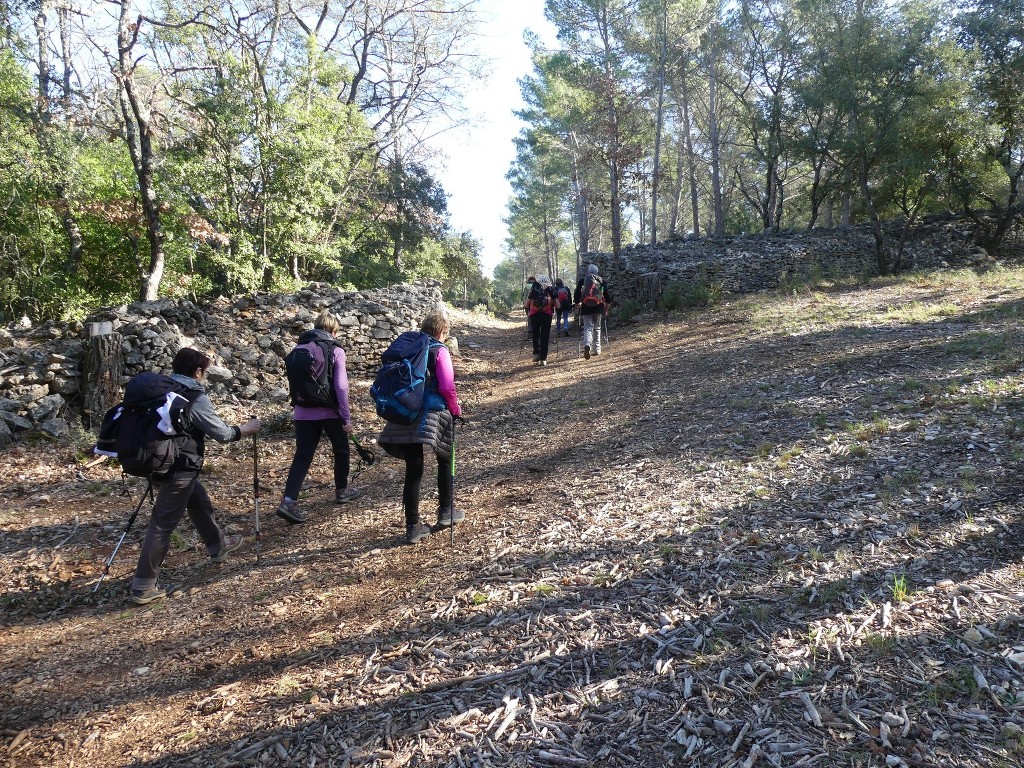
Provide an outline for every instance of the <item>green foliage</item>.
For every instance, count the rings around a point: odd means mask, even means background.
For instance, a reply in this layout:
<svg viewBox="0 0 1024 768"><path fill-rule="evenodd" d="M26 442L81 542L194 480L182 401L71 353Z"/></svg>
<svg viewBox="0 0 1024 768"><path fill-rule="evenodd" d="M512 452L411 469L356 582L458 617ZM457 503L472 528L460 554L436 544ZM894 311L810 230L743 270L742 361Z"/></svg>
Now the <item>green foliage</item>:
<svg viewBox="0 0 1024 768"><path fill-rule="evenodd" d="M675 311L692 308L701 308L715 306L721 302L724 289L722 281L711 278L702 270L695 281L690 282L678 281L671 281L666 285L658 302L659 309L666 311Z"/></svg>

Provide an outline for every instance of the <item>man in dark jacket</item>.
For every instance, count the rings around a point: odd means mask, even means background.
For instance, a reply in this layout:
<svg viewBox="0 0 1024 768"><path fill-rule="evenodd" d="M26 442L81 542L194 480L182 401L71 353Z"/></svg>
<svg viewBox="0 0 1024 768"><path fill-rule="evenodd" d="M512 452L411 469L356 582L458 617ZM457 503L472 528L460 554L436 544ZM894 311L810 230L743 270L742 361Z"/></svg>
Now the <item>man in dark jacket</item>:
<svg viewBox="0 0 1024 768"><path fill-rule="evenodd" d="M216 522L210 497L198 477L204 460L205 438L210 437L222 443L235 441L259 431L260 421L254 418L239 426L228 426L216 413L202 383L211 359L197 349L185 348L179 351L172 362L172 378L185 389L185 396L191 403L191 430L182 446L177 460L170 471L153 479L155 502L132 585L131 599L135 604L143 605L162 598L174 590L170 587L158 585L160 568L169 549L171 535L187 511L213 562L220 562L243 542L240 535L225 536Z"/></svg>
<svg viewBox="0 0 1024 768"><path fill-rule="evenodd" d="M591 356L601 354L601 327L609 305L612 301L607 285L600 276L597 264L590 264L587 273L578 281L574 296L574 303L580 307L580 316L583 327L584 358L589 360Z"/></svg>

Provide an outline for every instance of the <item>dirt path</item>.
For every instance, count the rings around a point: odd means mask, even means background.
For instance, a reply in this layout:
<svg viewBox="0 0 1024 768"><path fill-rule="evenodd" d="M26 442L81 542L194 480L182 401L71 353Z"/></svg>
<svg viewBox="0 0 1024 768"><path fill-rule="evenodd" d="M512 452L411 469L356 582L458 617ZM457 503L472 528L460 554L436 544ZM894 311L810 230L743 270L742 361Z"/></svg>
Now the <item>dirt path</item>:
<svg viewBox="0 0 1024 768"><path fill-rule="evenodd" d="M602 356L583 362L574 339L561 339L546 369L530 364L521 323L459 315L459 385L470 421L459 432L457 503L468 512L451 545L443 532L414 547L402 546L401 465L388 459L358 474L365 497L345 507L332 506L328 454L321 450L309 478L310 524L289 529L272 515L291 454L287 433L260 439L265 485L262 567L254 567L252 546L221 566L204 563L189 525L166 563L167 580L185 587L175 598L139 610L124 599L144 523L132 532L97 600L90 588L128 513L113 469L83 469L72 450L37 446L13 451L0 491L0 571L7 583L0 639L0 722L12 766L333 765L499 766L672 765L1022 765L1024 699L1017 438L1020 433L1016 320L1024 290L895 285L780 301L777 309L748 300L716 312L616 328ZM209 462L209 486L229 528L252 533L250 442L222 448ZM948 304L943 317L906 321L891 317L891 306ZM375 423L363 409L356 426Z"/></svg>

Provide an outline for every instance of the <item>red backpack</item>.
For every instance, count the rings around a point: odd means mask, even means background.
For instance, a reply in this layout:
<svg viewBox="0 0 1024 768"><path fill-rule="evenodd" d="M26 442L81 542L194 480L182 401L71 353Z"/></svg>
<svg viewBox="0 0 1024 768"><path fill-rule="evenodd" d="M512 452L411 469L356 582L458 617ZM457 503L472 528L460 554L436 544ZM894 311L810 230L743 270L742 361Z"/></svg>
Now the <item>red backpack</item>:
<svg viewBox="0 0 1024 768"><path fill-rule="evenodd" d="M567 309L571 304L571 295L568 288L565 285L558 287L556 297L560 305L561 309Z"/></svg>
<svg viewBox="0 0 1024 768"><path fill-rule="evenodd" d="M605 304L604 291L604 286L599 276L595 274L588 274L584 280L583 286L581 292L581 305L589 307L597 307Z"/></svg>

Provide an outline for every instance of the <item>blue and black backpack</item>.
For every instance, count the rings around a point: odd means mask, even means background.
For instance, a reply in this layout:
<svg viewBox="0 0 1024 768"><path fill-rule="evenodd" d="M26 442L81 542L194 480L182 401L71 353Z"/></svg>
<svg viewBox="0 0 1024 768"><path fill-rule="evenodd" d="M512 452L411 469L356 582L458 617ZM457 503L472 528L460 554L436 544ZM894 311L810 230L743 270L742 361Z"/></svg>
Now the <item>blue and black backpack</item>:
<svg viewBox="0 0 1024 768"><path fill-rule="evenodd" d="M415 331L409 331L401 334L382 355L382 365L370 389L370 394L375 404L377 414L389 422L404 425L414 424L423 410L427 381L431 374L429 370L432 351L442 345L426 333Z"/></svg>

